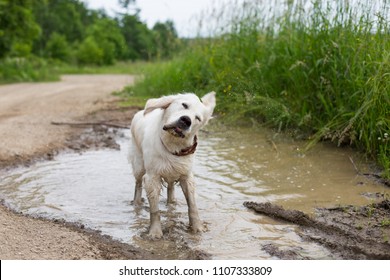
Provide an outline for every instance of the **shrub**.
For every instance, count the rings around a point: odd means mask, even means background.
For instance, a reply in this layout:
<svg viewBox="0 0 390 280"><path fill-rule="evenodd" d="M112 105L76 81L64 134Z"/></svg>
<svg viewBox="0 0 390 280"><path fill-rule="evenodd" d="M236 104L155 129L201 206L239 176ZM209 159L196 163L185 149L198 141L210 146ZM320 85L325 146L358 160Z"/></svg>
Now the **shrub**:
<svg viewBox="0 0 390 280"><path fill-rule="evenodd" d="M78 63L83 64L85 64L102 65L104 60L104 52L99 46L93 37L89 36L79 45L77 53L77 59Z"/></svg>
<svg viewBox="0 0 390 280"><path fill-rule="evenodd" d="M16 82L29 81L39 81L44 80L48 81L59 80L59 75L54 71L49 66L46 60L37 57L31 56L29 57L18 58L12 57L13 58L8 57L0 60L0 83Z"/></svg>
<svg viewBox="0 0 390 280"><path fill-rule="evenodd" d="M70 57L70 48L66 39L65 36L59 34L55 32L53 33L52 33L46 45L45 52L47 57L57 59L63 61L69 61Z"/></svg>

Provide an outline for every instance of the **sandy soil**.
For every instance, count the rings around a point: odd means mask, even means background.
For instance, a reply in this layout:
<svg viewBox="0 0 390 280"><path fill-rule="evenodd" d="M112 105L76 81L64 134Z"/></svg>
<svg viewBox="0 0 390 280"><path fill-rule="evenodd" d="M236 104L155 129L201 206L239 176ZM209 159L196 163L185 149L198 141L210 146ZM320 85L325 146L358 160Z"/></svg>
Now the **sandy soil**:
<svg viewBox="0 0 390 280"><path fill-rule="evenodd" d="M110 94L133 82L133 77L125 75L70 75L63 77L60 82L44 83L25 83L0 86L0 168L5 168L17 164L26 164L38 158L49 158L59 150L69 146L72 139L79 137L82 129L64 125L52 125L51 121L70 122L84 120L87 115L89 119L97 119L100 115L92 113L98 111L110 111L109 106L117 99ZM11 212L1 204L0 209L0 259L134 259L138 258L147 259L153 258L149 253L140 251L128 245L116 242L105 236L100 236L98 232L89 231L78 225L71 225L61 221L48 221L24 216ZM129 111L125 113L121 112L121 118L125 118ZM128 114L128 123L132 116Z"/></svg>

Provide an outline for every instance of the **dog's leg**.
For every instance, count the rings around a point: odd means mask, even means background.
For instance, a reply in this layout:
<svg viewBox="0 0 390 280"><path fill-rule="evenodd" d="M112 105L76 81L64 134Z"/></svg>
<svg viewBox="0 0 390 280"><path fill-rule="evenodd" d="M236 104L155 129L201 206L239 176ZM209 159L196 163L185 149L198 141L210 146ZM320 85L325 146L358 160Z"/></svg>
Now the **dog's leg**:
<svg viewBox="0 0 390 280"><path fill-rule="evenodd" d="M152 176L145 173L144 177L144 185L147 195L149 203L150 211L150 221L149 236L152 238L161 238L163 235L161 227L159 207L159 198L161 190L161 181L160 177L156 176Z"/></svg>
<svg viewBox="0 0 390 280"><path fill-rule="evenodd" d="M172 204L176 203L174 188L174 184L176 183L173 182L168 182L167 193L168 194L167 197L168 198L167 202L168 204Z"/></svg>
<svg viewBox="0 0 390 280"><path fill-rule="evenodd" d="M134 170L134 174L136 182L135 187L134 197L133 204L137 206L141 205L142 203L142 183L143 177L145 173L143 166L139 165L134 165L138 168L133 168Z"/></svg>
<svg viewBox="0 0 390 280"><path fill-rule="evenodd" d="M133 200L134 205L141 205L142 203L142 176L141 179L137 178L136 177L136 182L134 196L134 202Z"/></svg>
<svg viewBox="0 0 390 280"><path fill-rule="evenodd" d="M199 217L198 211L195 200L195 185L193 175L191 172L189 175L184 177L180 178L180 184L181 186L187 202L188 208L188 213L191 227L194 233L195 232L202 232L205 230L203 225Z"/></svg>
<svg viewBox="0 0 390 280"><path fill-rule="evenodd" d="M133 141L134 137L133 135L132 139L132 143L130 151L131 157L131 161L133 169L133 173L136 181L135 188L133 204L136 205L141 205L142 203L142 179L145 173L143 158L141 151L137 148L136 143Z"/></svg>

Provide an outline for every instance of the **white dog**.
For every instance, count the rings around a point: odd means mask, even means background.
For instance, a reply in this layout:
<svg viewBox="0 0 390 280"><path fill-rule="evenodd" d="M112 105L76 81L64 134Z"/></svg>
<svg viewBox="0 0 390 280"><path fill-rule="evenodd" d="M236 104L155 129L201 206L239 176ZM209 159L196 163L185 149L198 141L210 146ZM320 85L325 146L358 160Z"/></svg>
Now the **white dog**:
<svg viewBox="0 0 390 280"><path fill-rule="evenodd" d="M153 238L161 238L163 234L161 227L159 208L159 197L162 185L162 178L168 185L168 203L174 203L174 182L179 181L187 202L189 218L191 227L194 232L201 232L205 230L199 217L194 195L195 187L192 169L194 154L197 146L198 132L210 119L216 104L215 92L211 92L199 99L195 94L189 93L166 96L156 99L151 99L147 101L145 108L134 116L131 126L132 139L131 154L131 161L136 182L134 200L135 205L141 204L142 184L145 188L150 208L150 221L149 236Z"/></svg>

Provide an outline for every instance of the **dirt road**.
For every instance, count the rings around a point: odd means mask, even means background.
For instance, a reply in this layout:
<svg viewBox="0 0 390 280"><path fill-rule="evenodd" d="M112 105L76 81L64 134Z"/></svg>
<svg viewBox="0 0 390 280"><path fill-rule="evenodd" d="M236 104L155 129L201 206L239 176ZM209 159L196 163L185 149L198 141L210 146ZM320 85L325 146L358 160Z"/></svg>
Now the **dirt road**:
<svg viewBox="0 0 390 280"><path fill-rule="evenodd" d="M25 83L0 86L0 168L14 164L26 162L30 159L45 155L62 148L67 138L76 131L68 126L55 126L50 123L54 121L70 121L79 120L83 117L95 111L102 109L116 98L110 94L133 82L133 77L125 75L71 75L63 76L61 81L49 83ZM68 225L62 221L52 222L26 217L12 212L0 205L0 259L75 259L148 258L148 256L134 248L113 241L101 236L95 232L90 232Z"/></svg>
<svg viewBox="0 0 390 280"><path fill-rule="evenodd" d="M73 120L102 108L110 100L115 98L110 94L133 82L133 77L125 75L69 75L62 77L61 82L43 83L25 83L0 86L0 162L3 166L7 163L25 159L34 155L43 153L53 149L60 148L70 131L68 127L51 125L51 121L66 121Z"/></svg>

